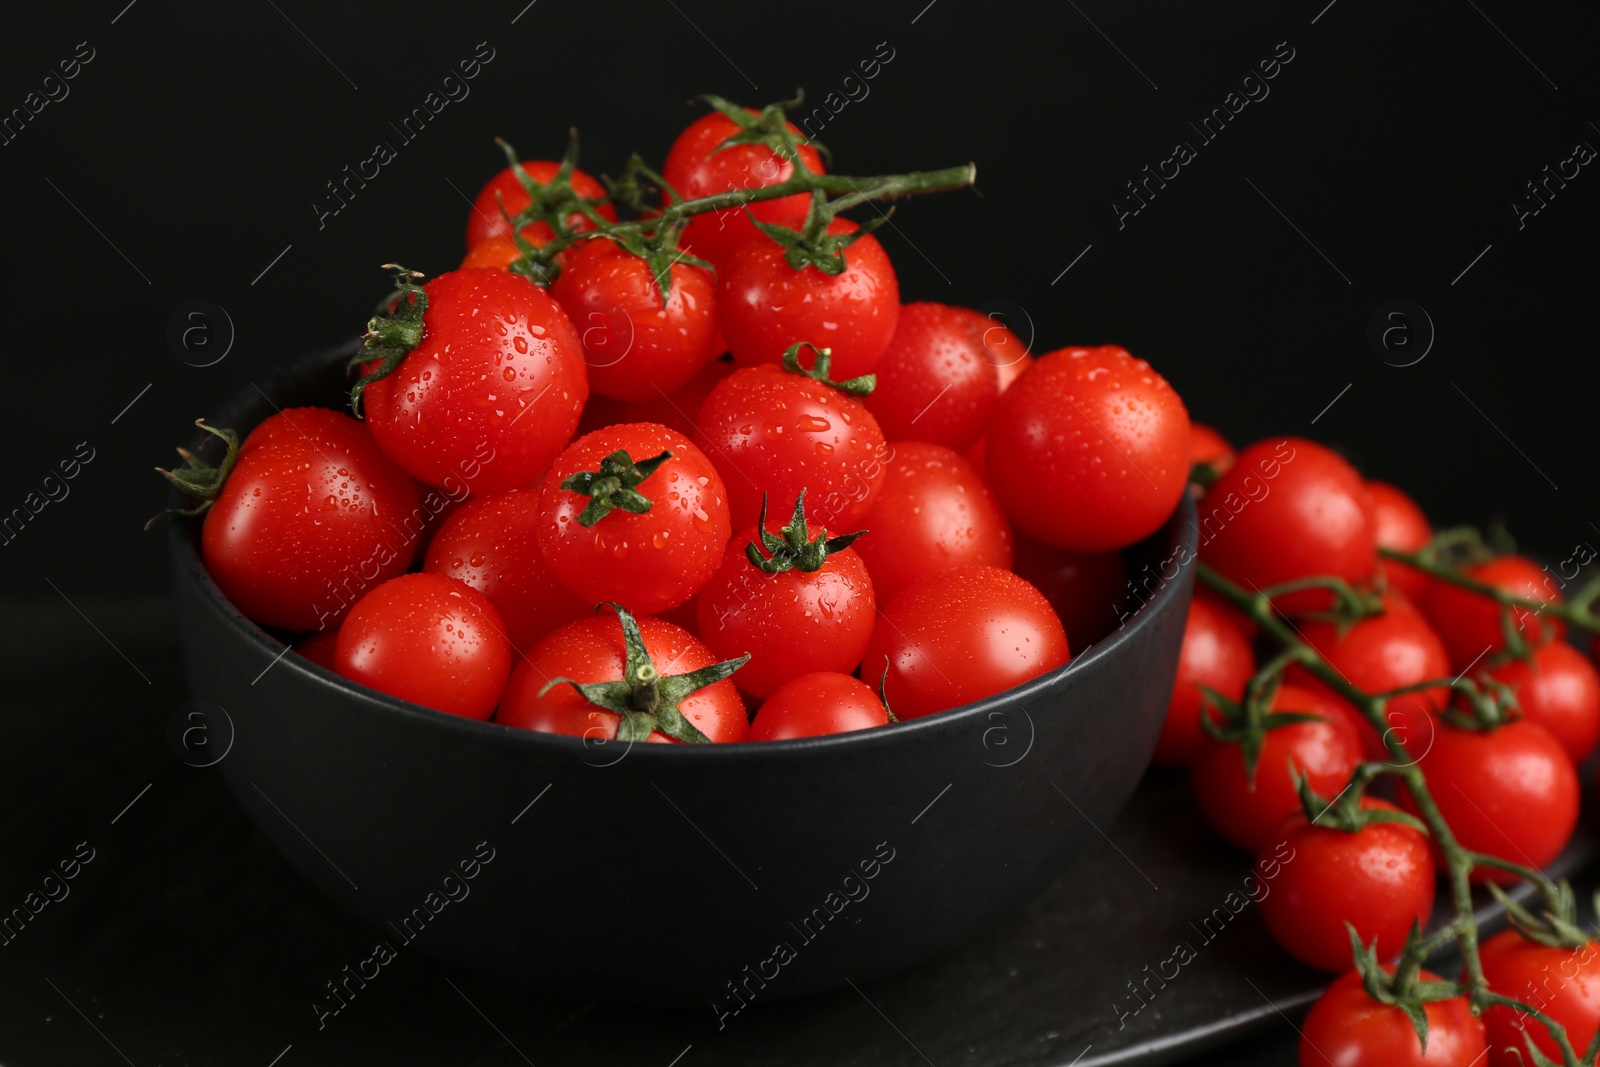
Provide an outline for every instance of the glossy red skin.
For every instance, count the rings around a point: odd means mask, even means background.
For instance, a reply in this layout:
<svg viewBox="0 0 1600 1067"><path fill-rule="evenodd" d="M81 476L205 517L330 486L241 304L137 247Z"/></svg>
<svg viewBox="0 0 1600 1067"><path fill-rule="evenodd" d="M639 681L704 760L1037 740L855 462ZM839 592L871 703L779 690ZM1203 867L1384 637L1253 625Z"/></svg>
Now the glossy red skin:
<svg viewBox="0 0 1600 1067"><path fill-rule="evenodd" d="M1338 974L1352 967L1352 953L1345 922L1352 924L1364 945L1376 942L1379 959L1391 960L1399 955L1413 921L1426 925L1434 905L1436 870L1424 833L1398 823L1373 823L1355 833L1308 823L1303 813L1290 816L1274 835L1278 841L1261 852L1256 871L1269 891L1258 899L1262 917L1277 943L1307 966ZM1398 811L1394 804L1364 796L1362 809Z"/></svg>
<svg viewBox="0 0 1600 1067"><path fill-rule="evenodd" d="M741 188L762 188L788 181L794 174L794 164L763 145L718 146L739 131L737 124L719 112L711 112L692 123L674 140L662 168L662 177L685 199L695 199ZM682 246L718 265L732 247L758 232L750 224L743 207L693 216L683 236ZM804 193L748 204L748 211L763 222L798 223L806 216L810 200ZM817 150L803 144L797 151L804 168L816 173L826 172ZM800 133L791 123L790 132Z"/></svg>
<svg viewBox="0 0 1600 1067"><path fill-rule="evenodd" d="M337 628L315 632L299 641L293 646L295 652L310 661L328 670L337 672L336 658Z"/></svg>
<svg viewBox="0 0 1600 1067"><path fill-rule="evenodd" d="M1486 1043L1484 1023L1473 1017L1465 997L1425 1003L1429 1037L1425 1053L1416 1031L1402 1009L1373 1000L1363 986L1359 974L1352 970L1333 982L1315 1002L1302 1025L1298 1057L1300 1067L1451 1067L1475 1067L1483 1061ZM1440 977L1423 969L1419 976L1422 980L1439 981Z"/></svg>
<svg viewBox="0 0 1600 1067"><path fill-rule="evenodd" d="M1207 464L1219 475L1231 468L1236 460L1236 451L1221 433L1209 425L1194 422L1191 427L1190 465Z"/></svg>
<svg viewBox="0 0 1600 1067"><path fill-rule="evenodd" d="M811 266L797 271L787 263L782 245L759 233L738 244L719 265L716 296L719 324L735 363L743 367L779 363L787 347L803 341L832 352L831 379L841 381L872 372L889 346L900 312L898 281L888 257L874 235L862 236L844 250L845 271L831 276ZM853 233L860 228L849 220L837 218L829 224L829 234Z"/></svg>
<svg viewBox="0 0 1600 1067"><path fill-rule="evenodd" d="M1557 641L1533 651L1532 662L1513 660L1484 672L1515 689L1523 718L1544 728L1558 741L1576 766L1584 762L1600 740L1600 673L1584 655L1564 642Z"/></svg>
<svg viewBox="0 0 1600 1067"><path fill-rule="evenodd" d="M1314 791L1329 798L1338 795L1361 760L1361 742L1352 725L1342 714L1326 710L1325 702L1317 693L1284 683L1273 701L1273 711L1315 713L1324 718L1277 727L1268 731L1260 751L1253 787L1247 779L1242 752L1238 744L1211 742L1192 764L1193 785L1199 808L1209 824L1232 843L1254 853L1272 843L1281 821L1303 808L1290 770L1291 764L1308 778Z"/></svg>
<svg viewBox="0 0 1600 1067"><path fill-rule="evenodd" d="M849 674L859 664L873 630L878 600L866 565L851 547L830 555L816 572L794 569L769 575L754 567L745 556L745 546L757 539L754 525L731 539L720 567L696 600L697 633L719 659L730 659L748 653L752 659L734 676L734 683L749 696L766 697L799 676L821 671ZM787 520L769 515L769 529L775 529Z"/></svg>
<svg viewBox="0 0 1600 1067"><path fill-rule="evenodd" d="M1120 555L1114 552L1077 552L1048 546L1026 535L1013 531L1013 571L1043 593L1061 620L1071 645L1079 654L1123 624L1138 607L1139 601L1130 590L1126 567Z"/></svg>
<svg viewBox="0 0 1600 1067"><path fill-rule="evenodd" d="M1600 1027L1600 943L1591 941L1580 948L1548 947L1529 940L1510 928L1486 940L1479 951L1484 974L1492 991L1529 1003L1565 1028L1570 1044L1581 1056ZM1524 1067L1528 1062L1523 1034L1525 1028L1537 1047L1556 1063L1562 1062L1559 1049L1546 1027L1533 1018L1521 1019L1517 1011L1503 1007L1490 1007L1482 1015L1490 1049L1488 1067Z"/></svg>
<svg viewBox="0 0 1600 1067"><path fill-rule="evenodd" d="M514 217L528 206L530 197L509 165L492 178L480 191L474 201L467 221L466 246L470 249L492 237L510 236L511 227L501 210L502 202L506 213ZM576 194L585 198L604 198L607 192L597 180L576 168L570 176L570 185ZM540 185L548 184L559 168L559 163L545 160L523 160L520 165L528 176ZM523 235L537 246L549 241L554 235L547 223L537 222L523 228ZM582 231L593 229L593 223L584 215L575 212L568 217L568 224ZM598 213L609 220L616 221L616 211L609 203L598 207Z"/></svg>
<svg viewBox="0 0 1600 1067"><path fill-rule="evenodd" d="M1066 664L1070 655L1065 632L1042 594L1012 573L994 567L966 566L942 571L920 579L883 606L861 666L861 677L878 680L888 664L887 691L889 705L899 719L910 719L961 706L1005 690Z"/></svg>
<svg viewBox="0 0 1600 1067"><path fill-rule="evenodd" d="M540 492L529 488L471 500L451 515L430 546L422 570L455 578L483 593L501 615L512 650L520 652L559 626L591 613L593 605L578 598L557 580L539 552Z"/></svg>
<svg viewBox="0 0 1600 1067"><path fill-rule="evenodd" d="M1202 698L1199 686L1203 685L1234 701L1240 700L1257 666L1248 638L1220 611L1206 600L1191 600L1179 659L1174 689L1153 758L1155 763L1174 766L1188 766L1213 744L1201 727Z"/></svg>
<svg viewBox="0 0 1600 1067"><path fill-rule="evenodd" d="M699 415L704 402L716 385L733 372L734 367L730 360L714 359L703 366L688 383L670 394L660 395L625 405L618 420L622 422L650 422L665 426L693 439L697 428Z"/></svg>
<svg viewBox="0 0 1600 1067"><path fill-rule="evenodd" d="M1462 671L1483 656L1506 647L1501 625L1502 609L1495 600L1441 580L1433 580L1422 604L1422 609L1444 641L1454 666ZM1525 557L1510 555L1465 568L1464 576L1528 599L1560 604L1564 599L1547 573ZM1564 621L1548 617L1533 609L1518 607L1512 610L1513 623L1531 645L1541 644L1565 634Z"/></svg>
<svg viewBox="0 0 1600 1067"><path fill-rule="evenodd" d="M341 413L324 408L294 408L267 417L243 442L237 461L215 503L205 513L200 548L207 571L225 596L247 617L260 625L300 631L331 627L366 590L406 570L413 556L415 533L423 521L415 484L384 454L359 422Z"/></svg>
<svg viewBox="0 0 1600 1067"><path fill-rule="evenodd" d="M418 573L393 578L359 600L341 625L335 651L336 669L343 676L396 697L465 718L486 720L493 714L510 673L511 651L504 634L504 624L486 597L465 584L442 575Z"/></svg>
<svg viewBox="0 0 1600 1067"><path fill-rule="evenodd" d="M1379 481L1368 481L1377 547L1414 553L1425 546L1433 537L1433 530L1424 513L1414 500L1395 486ZM1397 590L1416 603L1421 603L1431 581L1427 575L1408 565L1390 560L1380 560L1380 569L1385 575L1390 588Z"/></svg>
<svg viewBox="0 0 1600 1067"><path fill-rule="evenodd" d="M1578 778L1571 761L1555 738L1541 727L1526 721L1515 721L1486 732L1462 730L1441 722L1429 748L1416 760L1427 777L1429 792L1463 848L1529 866L1544 868L1560 853L1570 839L1577 820L1580 799ZM1481 867L1471 874L1474 882L1514 883L1515 875ZM1416 804L1402 785L1400 801L1407 810L1417 813Z"/></svg>
<svg viewBox="0 0 1600 1067"><path fill-rule="evenodd" d="M963 456L944 446L911 440L893 445L884 484L862 524L868 533L853 545L866 563L881 601L887 601L923 576L956 566L987 565L1010 570L1014 558L1010 525L989 487Z"/></svg>
<svg viewBox="0 0 1600 1067"><path fill-rule="evenodd" d="M1146 363L1117 346L1059 349L1038 359L996 402L986 436L988 479L1017 528L1050 545L1081 551L1107 551L1131 545L1157 530L1178 504L1188 483L1190 436L1188 413L1174 389Z"/></svg>
<svg viewBox="0 0 1600 1067"><path fill-rule="evenodd" d="M1004 326L976 310L934 303L903 304L889 346L875 367L877 386L863 402L874 414L889 441L928 441L960 451L970 448L983 433L1000 390L999 364L1027 357L1022 341Z"/></svg>
<svg viewBox="0 0 1600 1067"><path fill-rule="evenodd" d="M826 735L888 725L889 720L876 693L860 680L843 673L819 672L795 677L770 696L762 705L751 724L748 741L773 741Z"/></svg>
<svg viewBox="0 0 1600 1067"><path fill-rule="evenodd" d="M625 401L648 400L684 387L708 361L718 355L712 274L702 268L680 262L671 264L669 296L665 308L649 265L608 239L591 239L576 250L551 287L551 292L577 329L584 348L590 388L596 393Z"/></svg>
<svg viewBox="0 0 1600 1067"><path fill-rule="evenodd" d="M1304 578L1327 575L1355 583L1369 582L1377 568L1375 530L1366 483L1346 461L1327 448L1305 439L1288 437L1263 440L1242 450L1232 468L1212 485L1199 505L1201 529L1201 558L1248 591ZM1327 609L1332 595L1319 590L1305 590L1278 597L1275 603L1287 613Z"/></svg>
<svg viewBox="0 0 1600 1067"><path fill-rule="evenodd" d="M364 415L374 438L398 464L419 481L446 489L464 481L474 496L531 486L571 437L589 393L580 340L557 303L540 288L504 271L468 268L444 274L428 282L423 339L389 376L368 386L363 395Z"/></svg>
<svg viewBox="0 0 1600 1067"><path fill-rule="evenodd" d="M1444 645L1417 609L1401 595L1390 593L1383 597L1385 613L1368 617L1349 625L1307 620L1298 624L1301 636L1353 685L1367 693L1385 692L1433 679L1450 679L1454 674ZM1448 706L1451 691L1447 685L1393 697L1385 708L1405 721L1415 721L1415 717L1441 712ZM1363 722L1363 747L1369 759L1385 760L1389 757L1377 730ZM1291 681L1310 677L1298 666L1292 669Z"/></svg>
<svg viewBox="0 0 1600 1067"><path fill-rule="evenodd" d="M600 741L614 741L621 716L588 702L569 685L553 686L542 698L537 694L551 679L562 677L585 683L621 680L625 665L625 645L618 617L608 611L569 624L543 637L517 665L507 686L495 721L509 726ZM724 679L691 694L679 703L679 711L713 743L744 741L748 732L748 719L739 694L731 679ZM637 617L646 652L661 675L687 674L717 662L717 658L695 637L683 629L651 616ZM657 730L648 735L649 743L681 743Z"/></svg>
<svg viewBox="0 0 1600 1067"><path fill-rule="evenodd" d="M843 533L857 531L882 486L890 453L874 417L854 398L777 366L738 369L715 386L701 407L694 441L713 459L726 485L734 524L742 527L756 524L764 493L771 495L771 512L781 515L805 488L808 519L813 526Z"/></svg>
<svg viewBox="0 0 1600 1067"><path fill-rule="evenodd" d="M547 564L560 582L587 603L618 602L636 614L656 614L689 601L707 582L720 564L731 532L726 490L716 469L703 452L683 436L664 427L642 423L611 426L578 439L559 456L543 480L537 542ZM669 450L674 454L635 488L653 503L642 515L615 509L590 528L576 521L591 499L560 486L562 480L576 472L597 470L603 458L623 449L637 462Z"/></svg>

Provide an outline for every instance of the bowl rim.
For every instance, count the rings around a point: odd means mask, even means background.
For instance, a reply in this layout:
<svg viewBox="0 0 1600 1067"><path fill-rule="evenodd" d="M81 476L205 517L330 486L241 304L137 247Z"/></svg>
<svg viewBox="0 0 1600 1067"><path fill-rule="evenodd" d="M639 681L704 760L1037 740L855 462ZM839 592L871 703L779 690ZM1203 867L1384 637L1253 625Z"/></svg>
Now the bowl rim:
<svg viewBox="0 0 1600 1067"><path fill-rule="evenodd" d="M1171 557L1185 556L1173 578L1161 578L1159 588L1133 612L1123 625L1059 667L996 694L957 707L879 727L804 738L702 745L627 743L624 756L633 758L635 748L643 750L645 759L730 759L745 751L753 755L811 754L840 748L893 744L895 739L945 731L1023 703L1133 641L1184 593L1186 573L1198 556L1195 500L1187 488L1172 512L1144 541L1157 538L1172 546ZM217 586L204 565L199 551L198 521L175 515L169 533L174 583L193 582L206 602L253 648L273 661L269 669L298 671L324 686L331 684L347 696L422 727L458 733L466 740L500 738L511 744L573 754L612 744L459 716L405 700L359 684L292 652L293 647L242 614ZM320 350L281 365L263 386L251 385L258 397L243 389L221 406L222 411L257 405L263 400L277 408L272 391L301 376L308 368L332 361L335 352L347 357L356 342L348 342L334 348Z"/></svg>

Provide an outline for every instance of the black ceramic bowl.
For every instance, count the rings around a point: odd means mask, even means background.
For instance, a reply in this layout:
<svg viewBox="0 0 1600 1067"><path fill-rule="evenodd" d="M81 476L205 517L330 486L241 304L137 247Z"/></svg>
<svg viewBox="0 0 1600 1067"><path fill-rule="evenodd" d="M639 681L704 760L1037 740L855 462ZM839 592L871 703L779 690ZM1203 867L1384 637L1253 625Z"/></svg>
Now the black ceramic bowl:
<svg viewBox="0 0 1600 1067"><path fill-rule="evenodd" d="M218 768L253 821L302 874L340 904L370 921L386 950L350 962L352 974L385 965L390 953L421 952L461 966L516 976L523 986L576 996L737 1009L742 1001L783 999L888 975L948 950L1044 890L1120 810L1149 762L1171 688L1192 584L1192 567L1180 567L1119 630L1056 671L980 703L888 728L798 741L711 746L601 745L455 718L355 685L294 654L231 606L203 570L193 522L175 524L172 545L180 633L193 698L224 708L235 735ZM344 352L306 358L208 419L245 432L278 407L339 403ZM1168 574L1192 553L1192 506L1189 499L1159 533L1127 553L1131 573Z"/></svg>

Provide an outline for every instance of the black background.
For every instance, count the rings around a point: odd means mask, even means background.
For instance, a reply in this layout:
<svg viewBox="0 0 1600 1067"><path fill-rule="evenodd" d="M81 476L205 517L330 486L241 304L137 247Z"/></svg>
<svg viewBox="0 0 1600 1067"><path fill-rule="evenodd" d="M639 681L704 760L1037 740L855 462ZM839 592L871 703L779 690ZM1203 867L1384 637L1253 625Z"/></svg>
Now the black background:
<svg viewBox="0 0 1600 1067"><path fill-rule="evenodd" d="M1299 3L1109 5L914 0L831 9L684 0L616 6L545 0L469 5L388 3L378 8L273 0L236 5L116 0L29 15L0 41L0 108L13 108L85 40L96 57L0 154L5 194L7 460L0 478L0 509L14 508L85 439L97 457L1 554L0 580L9 596L104 595L158 592L166 582L158 539L139 528L165 497L151 469L191 432L190 422L282 361L357 333L387 281L379 266L393 258L437 274L460 260L466 201L502 163L491 138L504 134L529 158L559 154L569 125L581 128L586 169L616 173L632 149L659 161L701 91L762 103L803 88L818 102L886 41L895 58L821 132L842 172L876 173L977 161L979 190L907 202L884 235L906 297L1026 310L1039 352L1065 344L1119 342L1149 360L1177 386L1195 416L1242 442L1273 431L1311 434L1345 448L1368 472L1411 488L1439 523L1508 518L1525 543L1556 554L1595 534L1588 315L1600 179L1585 169L1520 230L1509 201L1581 141L1599 146L1591 29L1576 5ZM1428 309L1438 338L1422 363L1398 369L1376 359L1363 338L1373 308L1400 297ZM207 369L181 363L164 338L173 309L197 297L226 308L237 330L230 355ZM1190 127L1286 40L1296 57L1213 143L1202 146ZM1200 156L1120 230L1110 202L1180 139L1196 143ZM408 145L390 129L486 40L495 59ZM394 142L399 157L320 230L313 202L380 140Z"/></svg>

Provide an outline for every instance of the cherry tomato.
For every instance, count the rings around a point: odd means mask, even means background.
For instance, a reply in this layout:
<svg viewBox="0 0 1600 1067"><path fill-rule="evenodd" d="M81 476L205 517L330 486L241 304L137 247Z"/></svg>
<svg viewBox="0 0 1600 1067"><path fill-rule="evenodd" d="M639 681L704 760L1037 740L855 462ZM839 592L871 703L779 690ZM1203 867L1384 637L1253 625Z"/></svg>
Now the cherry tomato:
<svg viewBox="0 0 1600 1067"><path fill-rule="evenodd" d="M621 715L587 701L568 685L557 684L540 696L539 691L557 677L586 683L622 680L626 665L623 631L616 616L606 612L565 625L542 638L517 666L510 679L496 721L509 726L600 741L615 740ZM748 720L742 700L731 679L722 679L691 693L677 704L681 714L713 743L743 741L748 733ZM663 676L691 673L716 663L718 659L696 638L683 629L653 617L641 616L637 621L648 657ZM678 743L658 729L648 736L649 743Z"/></svg>
<svg viewBox="0 0 1600 1067"><path fill-rule="evenodd" d="M200 542L205 567L222 592L244 615L261 625L301 631L328 627L371 587L405 571L413 558L414 538L422 523L416 486L379 448L358 421L326 408L295 408L270 416L248 435L215 503L206 511Z"/></svg>
<svg viewBox="0 0 1600 1067"><path fill-rule="evenodd" d="M572 443L551 466L543 481L537 531L539 548L551 571L567 588L588 603L620 602L636 613L655 613L685 603L706 584L721 562L731 531L726 490L716 468L701 450L678 433L654 424L622 424L593 432ZM611 456L621 451L636 465L670 452L658 466L632 472L647 474L640 480L624 474L619 492L649 501L641 513L628 510L639 505L620 502L605 510L606 501L563 486L564 481L584 473L607 475ZM598 511L604 515L588 525L582 520Z"/></svg>
<svg viewBox="0 0 1600 1067"><path fill-rule="evenodd" d="M1370 581L1378 565L1370 495L1362 478L1344 459L1321 445L1300 438L1277 438L1261 441L1241 451L1234 466L1211 486L1200 504L1200 557L1248 591L1316 576L1332 576L1353 583ZM1287 613L1325 610L1331 602L1331 593L1310 588L1280 596L1274 602Z"/></svg>
<svg viewBox="0 0 1600 1067"><path fill-rule="evenodd" d="M1014 551L1013 571L1043 593L1058 615L1068 636L1070 646L1082 654L1088 647L1124 624L1146 597L1132 591L1123 559L1117 552L1079 552L1051 547L1023 534L1013 533Z"/></svg>
<svg viewBox="0 0 1600 1067"><path fill-rule="evenodd" d="M887 602L919 577L956 566L987 565L1010 570L1013 554L1010 526L987 484L959 453L937 444L909 440L893 446L884 485L862 523L869 534L855 545L866 564L880 599Z"/></svg>
<svg viewBox="0 0 1600 1067"><path fill-rule="evenodd" d="M747 546L759 543L755 526L730 540L720 568L697 598L697 631L707 646L723 660L749 653L750 659L733 680L744 693L766 698L796 677L817 672L850 673L861 661L874 626L877 600L867 566L850 546L826 551L825 558L805 560L807 550L821 557L821 544L794 552L769 545L761 554L769 567L789 566L776 573L768 573L747 559ZM768 529L774 530L784 520L769 516ZM818 530L814 536L825 541L828 531Z"/></svg>
<svg viewBox="0 0 1600 1067"><path fill-rule="evenodd" d="M1226 616L1208 601L1194 599L1190 603L1173 692L1153 758L1154 762L1167 765L1189 765L1212 744L1201 726L1202 703L1200 686L1204 686L1234 701L1240 700L1257 666L1248 640Z"/></svg>
<svg viewBox="0 0 1600 1067"><path fill-rule="evenodd" d="M1116 345L1096 348L1066 348L1042 356L996 402L987 433L987 475L1008 514L1021 530L1050 545L1083 551L1103 551L1131 545L1152 533L1164 523L1186 491L1189 465L1189 418L1178 394L1149 365Z"/></svg>
<svg viewBox="0 0 1600 1067"><path fill-rule="evenodd" d="M1003 691L1064 665L1070 657L1065 632L1043 595L1016 575L992 566L962 566L928 575L911 584L883 608L860 668L863 679L879 679L888 665L887 690L889 706L899 719L913 718L964 705Z"/></svg>
<svg viewBox="0 0 1600 1067"><path fill-rule="evenodd" d="M1233 466L1236 459L1236 452L1232 445L1214 428L1206 424L1192 423L1190 461L1191 467L1202 463L1208 466L1219 476Z"/></svg>
<svg viewBox="0 0 1600 1067"><path fill-rule="evenodd" d="M616 422L650 422L665 426L693 439L695 435L701 408L714 387L733 372L734 367L730 360L716 359L705 364L686 385L668 394L626 404Z"/></svg>
<svg viewBox="0 0 1600 1067"><path fill-rule="evenodd" d="M1575 769L1559 742L1542 727L1526 721L1514 721L1488 731L1466 730L1441 722L1430 746L1418 758L1432 797L1463 848L1540 869L1557 857L1572 835L1579 809L1579 784ZM1481 867L1473 872L1473 881L1512 884L1515 875ZM1400 802L1415 814L1416 804L1402 785Z"/></svg>
<svg viewBox="0 0 1600 1067"><path fill-rule="evenodd" d="M516 216L531 203L528 194L512 168L508 166L486 183L473 202L466 229L466 245L470 250L491 237L508 237L512 229L505 215ZM605 188L589 174L573 169L569 184L576 195L590 199L600 199L606 196ZM526 175L539 185L546 185L556 176L560 163L541 160L524 160L519 164ZM523 228L522 235L537 247L549 241L554 235L549 226L541 221ZM575 212L566 219L569 225L581 231L593 229L593 222L583 215ZM601 204L597 212L609 220L616 221L616 211L610 204Z"/></svg>
<svg viewBox="0 0 1600 1067"><path fill-rule="evenodd" d="M862 236L844 250L845 270L833 276L809 266L797 271L787 263L783 246L759 232L738 244L719 265L716 297L720 327L736 364L746 367L779 362L787 347L803 341L831 351L834 379L841 381L871 372L889 346L900 311L898 281L886 253L873 235ZM858 224L838 217L829 224L828 234L855 233Z"/></svg>
<svg viewBox="0 0 1600 1067"><path fill-rule="evenodd" d="M701 407L694 441L717 464L727 488L733 522L742 527L756 524L764 493L776 501L791 501L806 489L808 517L814 525L843 533L856 531L883 483L888 450L875 419L855 398L803 376L774 366L739 369L716 385Z"/></svg>
<svg viewBox="0 0 1600 1067"><path fill-rule="evenodd" d="M530 488L471 500L453 514L431 543L422 570L457 578L486 596L501 616L512 648L520 652L556 627L589 614L593 606L573 594L558 581L539 553L540 492Z"/></svg>
<svg viewBox="0 0 1600 1067"><path fill-rule="evenodd" d="M1368 481L1377 547L1414 553L1428 544L1433 535L1432 528L1420 507L1405 493L1392 485L1378 481ZM1380 569L1386 577L1390 587L1397 590L1417 604L1421 603L1430 583L1428 576L1410 565L1390 560L1380 560Z"/></svg>
<svg viewBox="0 0 1600 1067"><path fill-rule="evenodd" d="M1290 816L1274 835L1276 843L1262 851L1256 870L1267 889L1259 901L1262 917L1275 940L1300 961L1320 970L1341 974L1352 966L1351 947L1345 923L1353 925L1363 944L1376 942L1379 959L1389 960L1399 956L1413 921L1426 925L1433 911L1436 871L1424 833L1400 823L1374 822L1355 832L1308 823L1303 812ZM1366 810L1399 811L1393 804L1364 796L1360 807Z"/></svg>
<svg viewBox="0 0 1600 1067"><path fill-rule="evenodd" d="M902 306L889 346L876 365L877 386L863 402L872 411L889 441L917 440L936 443L962 452L971 447L983 432L1000 389L999 364L1027 357L1022 343L1011 331L978 311L934 303L913 303Z"/></svg>
<svg viewBox="0 0 1600 1067"><path fill-rule="evenodd" d="M1503 617L1508 611L1512 626L1532 645L1540 645L1565 634L1564 621L1543 615L1539 610L1518 606L1504 610L1497 601L1443 580L1433 580L1421 607L1444 641L1456 669L1465 670L1482 657L1504 648ZM1463 569L1463 576L1527 599L1558 604L1564 600L1550 576L1531 560L1521 556L1509 555Z"/></svg>
<svg viewBox="0 0 1600 1067"><path fill-rule="evenodd" d="M524 253L506 233L491 236L471 246L460 264L460 268L495 269L507 272L513 264L523 257ZM536 248L548 243L548 239L528 234L535 227L528 227L524 234ZM573 250L569 249L560 256L567 256Z"/></svg>
<svg viewBox="0 0 1600 1067"><path fill-rule="evenodd" d="M486 721L493 712L506 684L512 660L502 621L487 597L463 583L440 574L404 574L379 586L358 601L340 627L335 656L338 674L398 698L463 717Z"/></svg>
<svg viewBox="0 0 1600 1067"><path fill-rule="evenodd" d="M1464 996L1423 1004L1428 1026L1428 1041L1425 1052L1414 1026L1401 1008L1374 1000L1365 990L1359 973L1352 970L1333 982L1314 1003L1302 1026L1298 1057L1299 1067L1368 1067L1474 1067L1481 1062L1487 1048L1484 1023L1474 1017ZM1440 982L1439 976L1422 969L1419 979Z"/></svg>
<svg viewBox="0 0 1600 1067"><path fill-rule="evenodd" d="M465 481L475 496L531 485L570 438L589 392L579 338L557 303L538 287L504 271L471 269L447 273L428 282L423 338L389 376L366 386L362 401L368 426L381 447L410 474L429 485L447 487L455 480Z"/></svg>
<svg viewBox="0 0 1600 1067"><path fill-rule="evenodd" d="M794 173L794 163L761 144L722 145L741 128L723 113L713 111L690 124L671 145L662 169L662 177L684 199L696 199L738 189L763 188L790 180ZM799 223L807 214L810 198L802 193L692 217L681 243L697 255L719 265L731 247L759 233L748 221L746 210L764 223ZM803 143L797 151L803 168L818 174L826 171L816 149ZM791 123L789 131L800 133Z"/></svg>
<svg viewBox="0 0 1600 1067"><path fill-rule="evenodd" d="M594 392L626 401L648 400L684 387L702 367L718 354L711 274L702 268L677 261L670 266L669 296L665 305L648 262L607 239L591 239L578 247L550 289L578 331L584 348L590 386Z"/></svg>
<svg viewBox="0 0 1600 1067"><path fill-rule="evenodd" d="M1322 695L1291 684L1282 684L1273 700L1272 711L1316 714L1321 718L1282 726L1267 731L1258 757L1253 784L1247 777L1242 750L1238 744L1211 742L1192 764L1193 785L1199 807L1209 824L1229 841L1254 853L1271 844L1280 822L1302 808L1293 773L1304 774L1317 794L1330 798L1340 794L1361 758L1361 741L1344 713L1330 709Z"/></svg>
<svg viewBox="0 0 1600 1067"><path fill-rule="evenodd" d="M1565 642L1556 641L1532 652L1531 662L1515 659L1484 672L1514 689L1523 718L1544 728L1560 743L1575 765L1582 765L1600 739L1600 674L1586 657Z"/></svg>
<svg viewBox="0 0 1600 1067"><path fill-rule="evenodd" d="M1418 610L1400 594L1390 593L1383 597L1384 613L1366 617L1352 624L1308 620L1298 624L1300 635L1352 684L1366 693L1376 694L1434 679L1449 680L1453 674L1444 645ZM1451 693L1447 684L1430 689L1396 696L1387 700L1386 713L1392 724L1417 722L1419 716L1442 712L1448 705ZM1383 761L1389 756L1377 729L1361 718L1361 732L1366 758ZM1289 672L1290 679L1309 688L1319 685L1298 665Z"/></svg>
<svg viewBox="0 0 1600 1067"><path fill-rule="evenodd" d="M887 725L889 720L877 695L863 682L846 674L830 672L818 672L799 676L784 684L763 703L751 725L747 741L773 741L838 733Z"/></svg>
<svg viewBox="0 0 1600 1067"><path fill-rule="evenodd" d="M1489 938L1479 950L1483 971L1491 991L1529 1003L1565 1028L1569 1042L1581 1056L1600 1027L1600 943L1591 941L1579 948L1545 946L1528 939L1512 928ZM1496 1006L1485 1010L1482 1017L1490 1049L1488 1067L1525 1067L1528 1063L1524 1030L1553 1062L1561 1063L1560 1050L1544 1025L1509 1008Z"/></svg>
<svg viewBox="0 0 1600 1067"><path fill-rule="evenodd" d="M294 651L306 659L328 670L337 672L336 657L337 629L325 629L311 634L294 644Z"/></svg>

